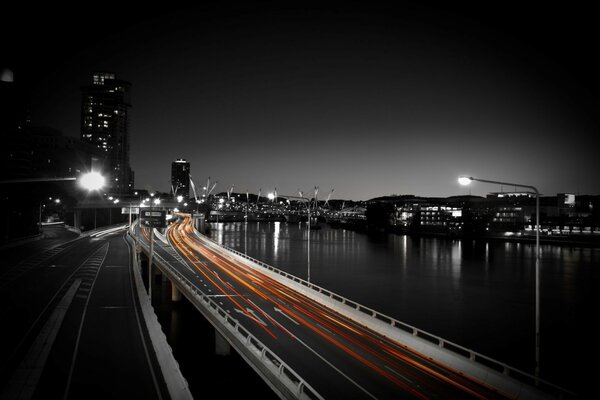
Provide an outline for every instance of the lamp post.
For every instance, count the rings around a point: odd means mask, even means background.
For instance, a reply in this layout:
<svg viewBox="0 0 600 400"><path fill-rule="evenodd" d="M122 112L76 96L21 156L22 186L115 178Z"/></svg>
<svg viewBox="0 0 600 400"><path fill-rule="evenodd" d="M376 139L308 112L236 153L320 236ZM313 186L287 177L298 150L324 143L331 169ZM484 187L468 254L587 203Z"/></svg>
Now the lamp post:
<svg viewBox="0 0 600 400"><path fill-rule="evenodd" d="M91 172L82 175L79 179L79 184L90 192L93 191L97 191L101 189L105 184L105 178L98 172L92 170ZM94 207L94 229L96 229L96 207Z"/></svg>
<svg viewBox="0 0 600 400"><path fill-rule="evenodd" d="M536 196L536 229L535 272L535 377L539 379L540 367L540 287L540 278L539 267L540 259L539 236L540 227L539 214L539 192L536 187L529 185L511 183L482 179L478 178L461 176L457 179L459 183L464 186L468 185L473 181L510 186L527 188L533 190Z"/></svg>
<svg viewBox="0 0 600 400"><path fill-rule="evenodd" d="M151 303L152 299L152 269L154 249L154 226L150 226L150 250L148 268L149 281L148 282L148 295ZM156 206L160 205L161 201L159 198L156 198L151 202ZM149 210L153 210L152 203Z"/></svg>

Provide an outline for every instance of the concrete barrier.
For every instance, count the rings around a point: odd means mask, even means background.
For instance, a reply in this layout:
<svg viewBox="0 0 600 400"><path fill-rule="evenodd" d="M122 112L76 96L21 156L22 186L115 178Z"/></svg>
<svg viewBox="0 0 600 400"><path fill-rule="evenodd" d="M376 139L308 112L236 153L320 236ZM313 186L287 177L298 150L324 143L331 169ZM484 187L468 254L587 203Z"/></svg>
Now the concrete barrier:
<svg viewBox="0 0 600 400"><path fill-rule="evenodd" d="M170 346L163 332L144 287L136 254L132 253L133 261L133 265L134 281L143 316L162 374L167 386L171 399L176 400L193 400L187 381L183 376L180 370L178 363L174 357ZM127 240L135 249L135 242L127 234Z"/></svg>

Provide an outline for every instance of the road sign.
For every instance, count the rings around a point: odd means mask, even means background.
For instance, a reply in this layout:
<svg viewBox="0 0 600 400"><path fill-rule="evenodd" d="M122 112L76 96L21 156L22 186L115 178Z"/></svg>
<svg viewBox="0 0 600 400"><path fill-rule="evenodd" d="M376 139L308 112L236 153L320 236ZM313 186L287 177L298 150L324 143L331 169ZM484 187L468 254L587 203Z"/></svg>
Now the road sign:
<svg viewBox="0 0 600 400"><path fill-rule="evenodd" d="M122 214L129 214L131 210L131 214L139 214L139 207L122 207Z"/></svg>
<svg viewBox="0 0 600 400"><path fill-rule="evenodd" d="M140 212L141 224L146 227L161 228L166 227L166 211L162 210L141 210Z"/></svg>

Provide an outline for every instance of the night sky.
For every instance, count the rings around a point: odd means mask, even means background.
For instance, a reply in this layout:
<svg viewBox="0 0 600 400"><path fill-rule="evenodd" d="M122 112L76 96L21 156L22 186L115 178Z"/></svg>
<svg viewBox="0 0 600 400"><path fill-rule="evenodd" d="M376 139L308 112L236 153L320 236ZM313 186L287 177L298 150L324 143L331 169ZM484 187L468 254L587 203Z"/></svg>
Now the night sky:
<svg viewBox="0 0 600 400"><path fill-rule="evenodd" d="M590 8L565 8L564 4L523 7L522 2L500 2L476 7L449 3L442 7L430 2L346 2L339 3L277 2L237 6L234 2L167 10L149 4L142 10L104 1L93 8L72 10L61 6L27 7L6 5L2 35L4 48L0 68L8 65L30 93L33 124L55 127L66 135L79 137L81 86L91 83L91 72L107 70L132 83L131 136L131 163L136 175L136 188L169 191L171 161L181 157L191 162L192 177L200 187L209 176L220 183L215 190L257 191L293 194L319 186L323 196L335 188L333 198L361 200L389 194L412 194L425 196L482 195L502 188L480 182L466 189L455 181L461 175L533 185L546 195L559 193L600 194L598 149L599 113L596 13Z"/></svg>

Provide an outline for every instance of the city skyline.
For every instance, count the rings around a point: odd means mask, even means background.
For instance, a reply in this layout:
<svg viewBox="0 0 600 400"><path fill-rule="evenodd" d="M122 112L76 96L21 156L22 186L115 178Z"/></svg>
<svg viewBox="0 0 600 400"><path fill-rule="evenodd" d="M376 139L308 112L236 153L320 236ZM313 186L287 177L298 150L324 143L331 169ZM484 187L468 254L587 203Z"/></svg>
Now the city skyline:
<svg viewBox="0 0 600 400"><path fill-rule="evenodd" d="M169 192L171 162L178 158L188 159L196 185L208 179L220 182L215 191L227 191L232 184L240 192L276 191L285 195L319 186L322 193L335 189L332 198L362 200L390 194L412 194L421 196L482 195L502 188L482 184L463 189L455 179L462 174L537 186L545 196L558 193L599 194L598 164L592 144L598 129L597 62L591 58L589 13L575 10L537 10L525 8L514 16L510 7L500 10L439 7L409 4L397 9L351 2L337 6L276 7L268 3L253 6L205 6L164 13L123 9L125 23L107 22L107 34L96 31L73 38L67 28L82 31L85 23L58 18L66 32L50 32L47 38L24 36L10 50L16 80L23 79L29 87L33 125L47 125L79 138L80 88L95 71L111 71L132 84L131 135L131 167L136 173L136 188ZM37 14L32 20L44 27L46 23ZM106 15L89 16L98 24ZM38 59L47 61L39 65L30 62Z"/></svg>

